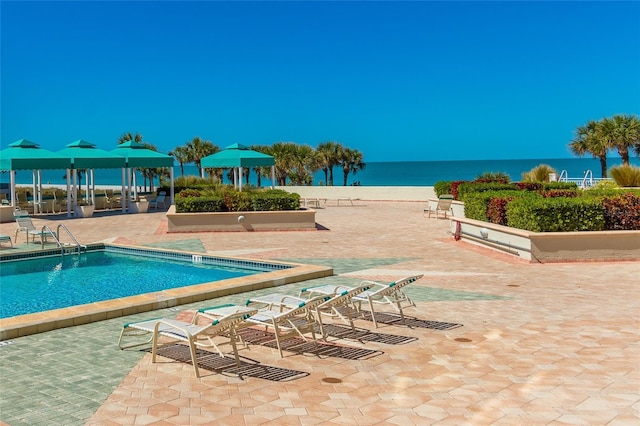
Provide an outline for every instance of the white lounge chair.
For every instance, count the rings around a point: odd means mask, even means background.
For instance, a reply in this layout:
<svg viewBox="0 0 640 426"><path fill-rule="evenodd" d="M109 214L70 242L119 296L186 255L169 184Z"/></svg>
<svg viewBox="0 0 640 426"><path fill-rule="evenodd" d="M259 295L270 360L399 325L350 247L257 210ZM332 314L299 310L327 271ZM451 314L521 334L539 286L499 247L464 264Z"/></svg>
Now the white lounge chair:
<svg viewBox="0 0 640 426"><path fill-rule="evenodd" d="M426 215L429 219L434 212L436 219L439 218L439 214L444 214L444 218L446 219L448 213L451 213L451 205L454 199L453 195L447 194L442 194L438 199L438 203L434 206L428 206L428 208L424 210L423 216Z"/></svg>
<svg viewBox="0 0 640 426"><path fill-rule="evenodd" d="M403 309L409 307L415 307L415 303L404 293L403 288L423 277L422 273L421 275L411 276L389 283L380 283L373 281L362 281L360 285L369 285L370 288L351 298L358 312L362 312L362 303L368 304L371 311L372 319L376 328L378 327L375 312L374 305L389 305L395 309L400 315L402 320L404 320L404 314ZM325 285L306 290L308 291L313 290L314 293L332 295L337 294L349 288L344 286Z"/></svg>
<svg viewBox="0 0 640 426"><path fill-rule="evenodd" d="M247 306L261 308L258 312L247 319L248 322L265 327L265 332L272 328L273 330L280 357L284 357L281 342L295 336L300 336L303 340L307 341L305 334L309 332L316 343L315 327L319 325L314 317L313 312L316 307L328 299L328 297L323 295L307 300L286 295L280 294L269 295L252 298L247 301Z"/></svg>
<svg viewBox="0 0 640 426"><path fill-rule="evenodd" d="M176 341L186 342L189 346L193 365L196 377L200 377L197 359L196 347L205 348L213 348L224 358L224 354L219 347L224 344L231 344L236 363L239 367L240 363L236 345L235 326L246 319L248 315L244 313L235 313L216 320L211 321L203 325L197 323L200 316L196 313L192 323L171 319L157 319L125 324L122 329L118 343L119 348L123 349L152 343L152 362L156 363L156 358L160 337L168 338L171 342ZM147 335L151 335L148 340L124 345L123 340L131 336ZM218 338L223 341L219 343L214 342L213 338Z"/></svg>
<svg viewBox="0 0 640 426"><path fill-rule="evenodd" d="M47 241L47 236L54 236L53 232L45 230L38 230L33 223L31 218L27 212L17 208L14 212L14 217L18 226L17 230L16 228L15 239L16 243L18 240L18 232L25 232L27 239L27 244L29 241L29 237L31 234L33 242L35 241L35 237L39 235L41 242L46 243Z"/></svg>
<svg viewBox="0 0 640 426"><path fill-rule="evenodd" d="M250 316L257 313L257 309L245 306L229 304L224 304L224 305L202 308L198 310L198 314L212 320L219 320L227 316L240 313ZM235 325L235 330L237 331L254 325L249 322L245 321ZM236 333L237 340L241 342L246 349L249 346L243 340L241 335Z"/></svg>
<svg viewBox="0 0 640 426"><path fill-rule="evenodd" d="M329 299L317 306L315 310L323 337L326 341L327 335L324 323L322 319L323 315L332 318L338 318L342 320L351 327L352 332L355 332L355 326L352 320L361 314L354 307L353 302L353 298L370 289L370 285L366 283L354 288L350 288L338 286L334 287L335 293L331 294ZM313 287L302 289L300 293L301 297L306 295L312 297L319 294L324 294L315 292Z"/></svg>

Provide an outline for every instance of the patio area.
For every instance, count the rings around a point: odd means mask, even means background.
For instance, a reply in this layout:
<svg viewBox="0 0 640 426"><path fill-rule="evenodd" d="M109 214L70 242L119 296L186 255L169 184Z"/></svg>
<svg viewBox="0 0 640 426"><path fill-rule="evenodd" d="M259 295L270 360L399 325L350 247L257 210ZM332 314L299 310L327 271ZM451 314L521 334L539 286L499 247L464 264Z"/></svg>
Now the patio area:
<svg viewBox="0 0 640 426"><path fill-rule="evenodd" d="M561 424L638 424L640 420L640 262L610 262L531 264L455 241L448 235L449 221L423 218L424 202L357 202L317 210L318 231L290 232L252 232L168 234L164 212L124 215L106 215L89 218L34 217L35 226L63 221L81 243L102 241L178 249L213 254L333 266L336 276L279 287L277 291L295 295L300 288L325 283L356 284L365 279L391 281L407 275L424 274L424 278L406 288L418 307L406 310L410 318L402 324L389 319L376 330L370 320L357 319L358 334L350 335L336 322L327 343L289 348L282 360L275 348L262 344L256 336L247 335L250 350L240 350L242 364L239 368L214 356L201 366L202 378L197 380L189 363L177 361L186 356L181 346L162 351L155 365L146 350L118 350L117 341L123 323L162 316L189 319L195 309L208 305L244 302L249 296L272 292L267 290L228 296L216 300L47 332L0 342L0 420L10 425L142 425L227 424L231 425L386 424L410 425ZM14 236L15 224L2 223L0 233ZM14 250L4 243L2 252Z"/></svg>

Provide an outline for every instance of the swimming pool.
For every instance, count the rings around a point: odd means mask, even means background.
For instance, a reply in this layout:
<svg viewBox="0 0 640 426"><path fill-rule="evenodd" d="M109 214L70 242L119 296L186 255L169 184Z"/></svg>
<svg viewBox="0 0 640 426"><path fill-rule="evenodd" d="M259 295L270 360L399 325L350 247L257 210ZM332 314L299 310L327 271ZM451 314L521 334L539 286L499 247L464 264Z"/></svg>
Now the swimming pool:
<svg viewBox="0 0 640 426"><path fill-rule="evenodd" d="M74 255L40 257L2 262L0 269L1 284L0 289L0 318L4 318L137 295L205 283L241 277L283 268L285 265L218 258L210 256L142 249L107 248Z"/></svg>

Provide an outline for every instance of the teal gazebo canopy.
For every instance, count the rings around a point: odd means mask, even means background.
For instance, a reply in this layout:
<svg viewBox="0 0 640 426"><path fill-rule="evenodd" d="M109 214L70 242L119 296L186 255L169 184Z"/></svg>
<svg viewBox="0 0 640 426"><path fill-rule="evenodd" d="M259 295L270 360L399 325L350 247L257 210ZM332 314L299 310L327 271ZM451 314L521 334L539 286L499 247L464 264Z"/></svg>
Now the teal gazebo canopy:
<svg viewBox="0 0 640 426"><path fill-rule="evenodd" d="M267 167L275 165L275 160L272 156L252 150L248 147L238 143L228 146L223 150L208 156L201 159L201 166L204 168L224 168L247 167Z"/></svg>
<svg viewBox="0 0 640 426"><path fill-rule="evenodd" d="M174 157L154 151L146 148L144 145L134 141L128 141L121 144L115 149L110 152L126 159L126 167L135 168L161 168L163 167L172 168L174 163Z"/></svg>
<svg viewBox="0 0 640 426"><path fill-rule="evenodd" d="M154 151L135 141L129 139L129 141L119 144L117 148L110 152L116 155L125 158L126 162L126 168L168 168L170 176L170 200L172 205L174 202L174 176L173 172L174 158L169 155ZM132 193L131 182L129 185L129 193L135 194L135 185Z"/></svg>
<svg viewBox="0 0 640 426"><path fill-rule="evenodd" d="M81 139L66 145L65 149L58 151L58 154L71 158L72 168L77 169L113 169L126 167L126 158L114 154L110 152L99 149L92 143Z"/></svg>
<svg viewBox="0 0 640 426"><path fill-rule="evenodd" d="M23 170L34 170L67 169L71 167L71 161L68 157L40 148L38 144L25 139L21 139L8 145L8 147L0 152L0 170L8 171Z"/></svg>
<svg viewBox="0 0 640 426"><path fill-rule="evenodd" d="M72 196L67 198L67 205L68 216L71 216L71 204L73 204L73 209L75 213L78 208L77 204L78 200L76 185L77 174L77 170L87 170L87 187L86 198L91 198L93 204L95 204L95 198L94 169L124 169L126 162L125 158L97 148L94 144L85 140L80 139L69 144L57 153L69 157L72 163L70 169L73 169L73 188L71 191L71 176L67 173L67 190Z"/></svg>
<svg viewBox="0 0 640 426"><path fill-rule="evenodd" d="M34 213L42 201L42 197L41 170L46 170L67 169L71 168L71 159L56 153L40 148L38 144L25 139L21 139L8 145L8 147L0 152L0 170L10 172L10 193L12 206L16 208L15 172L18 170L33 170L33 189Z"/></svg>
<svg viewBox="0 0 640 426"><path fill-rule="evenodd" d="M203 168L234 168L234 184L242 190L242 174L243 168L260 167L271 167L272 182L272 186L275 179L274 172L275 161L274 157L257 151L252 150L248 147L244 145L236 143L226 147L224 150L208 156L201 159L200 163ZM239 169L239 178L236 173L235 169Z"/></svg>

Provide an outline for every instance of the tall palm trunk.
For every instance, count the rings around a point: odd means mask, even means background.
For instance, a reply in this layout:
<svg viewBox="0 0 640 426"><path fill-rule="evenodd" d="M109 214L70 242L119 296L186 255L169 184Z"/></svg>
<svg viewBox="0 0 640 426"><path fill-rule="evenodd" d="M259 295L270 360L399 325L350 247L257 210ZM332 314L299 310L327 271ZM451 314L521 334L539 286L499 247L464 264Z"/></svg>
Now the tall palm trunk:
<svg viewBox="0 0 640 426"><path fill-rule="evenodd" d="M604 156L600 156L599 158L601 169L601 177L604 178L602 179L607 178L607 159L606 155Z"/></svg>

